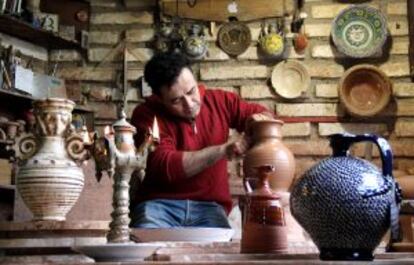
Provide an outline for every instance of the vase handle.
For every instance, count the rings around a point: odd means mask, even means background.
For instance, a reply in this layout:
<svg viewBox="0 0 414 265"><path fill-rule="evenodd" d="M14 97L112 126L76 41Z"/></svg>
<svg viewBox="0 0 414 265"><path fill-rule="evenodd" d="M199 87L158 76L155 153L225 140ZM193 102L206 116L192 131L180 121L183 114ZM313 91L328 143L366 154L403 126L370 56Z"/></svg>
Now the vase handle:
<svg viewBox="0 0 414 265"><path fill-rule="evenodd" d="M382 170L383 176L392 176L392 171L393 155L389 143L383 138L373 134L368 134L356 135L346 133L342 134L336 134L330 135L330 145L333 150L333 157L342 156L347 156L350 146L355 143L365 141L372 142L379 148L382 164Z"/></svg>
<svg viewBox="0 0 414 265"><path fill-rule="evenodd" d="M12 151L13 155L12 154L13 159L17 159L19 161L24 161L31 158L38 150L39 146L38 140L34 134L32 133L28 133L24 132L15 137L15 138L12 144L8 145L6 148L8 151Z"/></svg>
<svg viewBox="0 0 414 265"><path fill-rule="evenodd" d="M391 233L390 242L397 242L401 240L401 235L399 229L399 204L402 199L400 187L393 177L392 172L392 152L389 143L383 138L373 134L354 135L346 133L347 134L334 134L330 136L330 145L333 150L333 156L347 156L349 147L354 143L366 141L373 142L378 148L380 152L382 164L382 171L384 182L380 188L365 190L362 196L365 197L370 197L383 194L387 192L391 189L394 194L393 199L390 205L390 219Z"/></svg>

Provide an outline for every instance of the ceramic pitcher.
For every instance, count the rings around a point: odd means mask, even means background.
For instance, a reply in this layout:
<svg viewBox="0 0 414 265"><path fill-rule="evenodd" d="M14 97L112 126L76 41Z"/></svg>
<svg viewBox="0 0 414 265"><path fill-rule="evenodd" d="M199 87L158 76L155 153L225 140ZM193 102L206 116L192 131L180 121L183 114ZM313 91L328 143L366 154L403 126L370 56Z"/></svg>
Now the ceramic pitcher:
<svg viewBox="0 0 414 265"><path fill-rule="evenodd" d="M399 188L392 175L392 154L390 146L384 138L369 134L360 135L344 134L336 134L329 137L334 156L323 160L308 170L293 186L290 201L291 213L309 234L320 251L320 258L324 260L372 260L374 250L379 244L386 231L391 227L391 238L396 241L398 233L398 205L400 198ZM365 160L349 155L348 149L354 142L369 141L375 143L380 151L382 163L382 172L373 164Z"/></svg>
<svg viewBox="0 0 414 265"><path fill-rule="evenodd" d="M274 166L275 170L269 176L269 182L272 189L276 191L286 191L290 186L294 177L295 165L294 157L291 151L286 147L282 141L282 136L281 129L283 125L283 121L279 120L265 120L261 121L254 121L247 134L251 135L253 141L253 145L247 152L243 161L243 170L244 174L247 179L255 178L256 174L256 168L265 164Z"/></svg>

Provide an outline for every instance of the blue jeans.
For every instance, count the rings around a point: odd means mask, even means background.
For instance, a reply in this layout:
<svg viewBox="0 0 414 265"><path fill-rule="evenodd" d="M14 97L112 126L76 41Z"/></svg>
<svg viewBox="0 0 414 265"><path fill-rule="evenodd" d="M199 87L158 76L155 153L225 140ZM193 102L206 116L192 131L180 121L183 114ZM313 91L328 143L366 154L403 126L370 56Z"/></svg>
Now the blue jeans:
<svg viewBox="0 0 414 265"><path fill-rule="evenodd" d="M131 227L140 228L162 228L185 227L217 227L230 228L224 208L220 205L218 203L212 202L185 200L156 199L142 202L135 206L131 214Z"/></svg>

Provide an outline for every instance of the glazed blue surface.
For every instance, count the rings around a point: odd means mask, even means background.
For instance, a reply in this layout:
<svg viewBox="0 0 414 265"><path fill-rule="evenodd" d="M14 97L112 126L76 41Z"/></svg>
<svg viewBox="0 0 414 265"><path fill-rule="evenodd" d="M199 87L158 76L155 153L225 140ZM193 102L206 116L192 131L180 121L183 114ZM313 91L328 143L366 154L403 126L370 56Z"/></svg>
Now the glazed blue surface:
<svg viewBox="0 0 414 265"><path fill-rule="evenodd" d="M395 182L392 176L392 154L390 146L384 138L368 134L363 135L337 134L331 136L331 146L333 150L333 156L323 160L307 171L293 186L291 195L290 204L292 214L308 233L321 251L321 259L326 249L334 250L340 253L347 252L354 253L358 256L358 252L371 253L378 245L391 223L390 214L396 198L395 191ZM382 172L373 164L365 160L348 155L348 149L354 142L371 141L379 147L382 161ZM325 255L337 260L334 255Z"/></svg>

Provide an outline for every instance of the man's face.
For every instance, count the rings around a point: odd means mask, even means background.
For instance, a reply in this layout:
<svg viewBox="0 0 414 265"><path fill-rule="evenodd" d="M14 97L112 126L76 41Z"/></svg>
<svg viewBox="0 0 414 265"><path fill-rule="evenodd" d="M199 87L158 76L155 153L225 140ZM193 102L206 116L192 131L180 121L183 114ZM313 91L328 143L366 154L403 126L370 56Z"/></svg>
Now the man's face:
<svg viewBox="0 0 414 265"><path fill-rule="evenodd" d="M175 83L170 87L164 87L160 89L161 95L161 99L163 103L167 108L170 112L177 116L185 119L192 120L199 114L201 105L200 93L198 88L197 83L191 71L187 68L183 68Z"/></svg>

